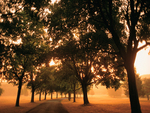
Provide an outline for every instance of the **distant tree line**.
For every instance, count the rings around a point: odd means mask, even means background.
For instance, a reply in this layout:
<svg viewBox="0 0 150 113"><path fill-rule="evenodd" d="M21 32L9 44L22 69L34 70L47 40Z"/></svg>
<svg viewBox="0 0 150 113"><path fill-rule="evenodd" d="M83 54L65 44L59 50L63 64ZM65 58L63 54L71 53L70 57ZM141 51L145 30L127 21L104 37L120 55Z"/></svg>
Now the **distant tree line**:
<svg viewBox="0 0 150 113"><path fill-rule="evenodd" d="M149 78L145 78L141 79L142 78L138 75L140 74L136 74L136 83L138 92L138 96L141 97L142 97L146 96L149 101L150 89L150 83L149 85L150 79ZM129 93L128 84L127 80L126 80L123 85L125 95L129 97Z"/></svg>

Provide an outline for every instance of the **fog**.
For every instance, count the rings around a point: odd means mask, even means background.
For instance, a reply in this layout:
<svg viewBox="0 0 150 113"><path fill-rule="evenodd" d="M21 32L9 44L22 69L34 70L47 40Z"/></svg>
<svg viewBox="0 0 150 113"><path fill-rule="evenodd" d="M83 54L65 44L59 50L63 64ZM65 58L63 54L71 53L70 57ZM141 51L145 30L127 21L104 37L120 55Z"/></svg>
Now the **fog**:
<svg viewBox="0 0 150 113"><path fill-rule="evenodd" d="M120 96L123 97L125 96L123 93L123 89L121 88L116 91L113 89L112 88L106 89L106 86L102 86L100 85L96 86L94 85L88 93L89 96L99 96L106 95L104 96L108 95L112 97L113 97L113 95L116 95L117 98L117 94L119 98ZM1 86L0 86L4 91L0 97L0 98L5 97L12 97L16 98L17 96L18 87L12 84L5 83L1 83ZM23 85L22 87L21 96L24 96L29 98L30 99L31 94L31 90L26 88L26 85ZM55 95L55 91L53 94L53 97L55 97L56 93ZM37 96L39 96L35 94L35 98ZM48 97L49 99L49 95L47 95ZM111 95L110 93L112 93L112 96ZM44 99L44 94L43 97ZM59 95L60 97L60 94Z"/></svg>
<svg viewBox="0 0 150 113"><path fill-rule="evenodd" d="M100 86L100 85L96 87L94 85L93 87L88 93L89 102L92 104L89 106L83 107L85 106L81 106L83 103L83 99L81 98L76 98L76 103L73 103L73 98L69 102L67 98L63 101L62 102L63 106L71 113L81 113L85 112L88 113L92 113L96 112L103 113L118 112L118 113L122 112L123 113L127 113L131 112L130 109L130 105L129 98L128 98L123 94L123 90L121 87L120 89L116 91L113 89L106 89L106 87L104 86ZM27 90L25 84L22 88L22 91L24 91L20 98L20 107L15 107L15 105L17 94L17 86L13 86L12 84L3 83L2 82L0 87L4 90L3 94L0 97L0 113L24 113L37 106L41 103L45 102L44 99L44 95L42 95L41 101L37 100L39 99L39 95L35 95L35 103L31 103L31 92L28 88ZM142 111L144 113L149 113L150 110L149 105L150 107L150 102L145 98L140 98L140 100ZM56 97L56 93L53 93L53 98L55 99ZM50 95L47 95L47 100L51 99ZM60 93L57 97L61 97ZM111 96L109 96L110 94L111 92ZM80 97L80 95L77 96ZM73 97L73 93L72 96Z"/></svg>

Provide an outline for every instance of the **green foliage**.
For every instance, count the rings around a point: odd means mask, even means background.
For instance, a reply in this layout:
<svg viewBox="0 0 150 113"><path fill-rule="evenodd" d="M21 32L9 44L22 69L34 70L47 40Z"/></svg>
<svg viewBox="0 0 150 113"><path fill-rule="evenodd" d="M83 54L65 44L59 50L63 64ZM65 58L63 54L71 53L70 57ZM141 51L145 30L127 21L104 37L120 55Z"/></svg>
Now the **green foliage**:
<svg viewBox="0 0 150 113"><path fill-rule="evenodd" d="M79 84L74 71L72 70L70 66L72 65L71 62L64 62L59 68L59 70L56 70L55 74L54 75L56 84L59 86L59 90L58 91L66 93L73 92L74 89L73 88L75 84L75 89L76 91L80 89L81 87Z"/></svg>
<svg viewBox="0 0 150 113"><path fill-rule="evenodd" d="M54 90L56 85L54 81L54 76L53 75L55 70L55 66L51 66L53 67L43 67L41 68L39 73L37 73L37 76L34 82L35 88L37 93L48 91L46 92L53 92L53 90ZM29 89L31 85L31 84L29 81L28 86Z"/></svg>

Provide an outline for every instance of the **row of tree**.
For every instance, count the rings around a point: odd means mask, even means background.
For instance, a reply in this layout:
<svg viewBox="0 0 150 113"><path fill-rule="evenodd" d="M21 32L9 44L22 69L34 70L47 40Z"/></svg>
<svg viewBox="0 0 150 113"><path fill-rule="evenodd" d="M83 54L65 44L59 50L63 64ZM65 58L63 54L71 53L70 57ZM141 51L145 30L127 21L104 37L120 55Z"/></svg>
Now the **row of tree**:
<svg viewBox="0 0 150 113"><path fill-rule="evenodd" d="M51 58L58 59L70 69L68 72L70 76L75 76L81 85L84 97L84 104L89 104L87 93L88 87L94 83L98 84L101 83L107 87L112 87L117 89L120 85L120 80L124 81L125 74L127 74L128 80L129 94L132 113L141 113L141 110L137 92L134 65L137 52L149 45L149 27L150 23L149 19L150 7L150 2L146 0L129 0L125 1L119 0L62 0L51 5L51 0L31 0L3 0L0 4L0 32L1 30L0 39L0 54L1 66L6 79L7 79L11 82L18 84L18 94L16 102L16 106L19 106L19 100L22 84L30 80L31 78L31 84L33 83L32 79L34 74L36 75L38 69L44 62L47 67ZM138 47L139 41L145 41L146 43L142 47ZM12 41L20 39L20 43L16 44ZM48 33L43 33L45 28ZM75 87L76 82L73 82Z"/></svg>
<svg viewBox="0 0 150 113"><path fill-rule="evenodd" d="M31 102L34 102L34 93L39 94L39 100L41 100L41 93L43 93L45 94L45 98L43 99L47 100L46 99L47 94L51 94L51 100L53 97L53 92L56 92L56 98L58 98L58 91L62 96L63 92L66 96L67 93L69 97L68 97L70 101L70 97L71 93L74 93L74 103L75 101L76 93L80 93L80 89L82 89L78 87L80 86L79 84L77 85L78 82L77 81L73 75L69 70L65 69L61 69L58 71L54 68L56 68L56 66L52 66L50 67L42 67L40 70L40 72L38 72L36 77L35 80L31 80L27 85L27 88L31 89L32 94L31 97ZM61 67L64 68L66 67ZM57 68L58 70L58 67Z"/></svg>

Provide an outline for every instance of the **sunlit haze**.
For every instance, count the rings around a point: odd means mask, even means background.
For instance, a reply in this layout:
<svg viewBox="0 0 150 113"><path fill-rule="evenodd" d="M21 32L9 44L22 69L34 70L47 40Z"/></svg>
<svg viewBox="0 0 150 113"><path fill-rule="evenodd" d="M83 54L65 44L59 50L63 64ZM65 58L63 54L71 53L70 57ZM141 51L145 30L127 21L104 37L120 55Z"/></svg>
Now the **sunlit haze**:
<svg viewBox="0 0 150 113"><path fill-rule="evenodd" d="M149 51L150 51L150 47L146 47L148 48L145 48L138 52L137 55L135 62L135 64L134 64L136 68L137 72L138 73L139 73L141 77L141 75L150 74L150 55L148 55ZM144 43L140 43L139 46L140 46L145 43L143 42Z"/></svg>
<svg viewBox="0 0 150 113"><path fill-rule="evenodd" d="M49 64L50 66L55 65L55 62L52 60L54 59L52 59Z"/></svg>

